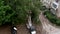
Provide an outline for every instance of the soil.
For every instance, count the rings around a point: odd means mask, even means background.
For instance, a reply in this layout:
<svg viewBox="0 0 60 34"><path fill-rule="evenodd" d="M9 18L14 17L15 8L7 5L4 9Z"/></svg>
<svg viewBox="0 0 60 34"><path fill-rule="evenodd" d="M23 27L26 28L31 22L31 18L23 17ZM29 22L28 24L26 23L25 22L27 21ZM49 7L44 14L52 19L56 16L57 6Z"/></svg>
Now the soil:
<svg viewBox="0 0 60 34"><path fill-rule="evenodd" d="M17 33L18 34L30 34L26 27L27 26L20 24L22 25L17 25L17 30L18 28ZM11 34L11 28L10 30L11 26L7 25L3 25L5 26L0 26L0 34ZM37 24L33 25L37 27L36 28L37 34L41 34L41 26L39 25L35 25Z"/></svg>

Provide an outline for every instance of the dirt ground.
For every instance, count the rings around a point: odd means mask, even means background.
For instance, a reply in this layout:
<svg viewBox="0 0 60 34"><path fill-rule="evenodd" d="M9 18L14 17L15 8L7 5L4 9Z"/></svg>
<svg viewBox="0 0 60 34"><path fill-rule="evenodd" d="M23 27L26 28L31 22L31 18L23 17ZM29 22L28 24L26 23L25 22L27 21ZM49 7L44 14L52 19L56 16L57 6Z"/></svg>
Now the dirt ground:
<svg viewBox="0 0 60 34"><path fill-rule="evenodd" d="M53 25L55 24L51 24L51 23L43 14L43 13L40 14L40 18L42 25L42 31L43 33L41 34L60 34L60 28L55 26Z"/></svg>
<svg viewBox="0 0 60 34"><path fill-rule="evenodd" d="M17 25L17 30L18 28L17 33L18 34L29 34L29 32L26 27L27 26L20 24L22 25ZM6 26L0 26L0 34L11 34L10 26L8 25L4 25ZM41 26L39 25L35 25L36 27L37 34L41 34Z"/></svg>

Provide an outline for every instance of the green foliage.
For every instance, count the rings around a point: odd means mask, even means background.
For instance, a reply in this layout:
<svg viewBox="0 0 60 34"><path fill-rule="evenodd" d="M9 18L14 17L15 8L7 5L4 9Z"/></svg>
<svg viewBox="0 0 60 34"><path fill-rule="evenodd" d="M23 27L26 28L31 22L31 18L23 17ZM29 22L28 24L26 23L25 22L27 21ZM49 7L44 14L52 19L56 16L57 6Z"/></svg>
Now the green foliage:
<svg viewBox="0 0 60 34"><path fill-rule="evenodd" d="M13 15L14 15L13 10L10 9L12 8L8 5L4 3L6 1L0 0L0 25L7 23L5 22L10 22Z"/></svg>
<svg viewBox="0 0 60 34"><path fill-rule="evenodd" d="M57 16L53 14L49 11L47 11L43 14L45 15L46 15L46 16L53 24L60 25L60 19L56 17Z"/></svg>
<svg viewBox="0 0 60 34"><path fill-rule="evenodd" d="M27 19L28 12L31 11L32 11L32 20L36 22L39 22L39 16L41 4L40 0L0 0L0 25L8 23L6 24L12 24L21 23L25 23Z"/></svg>
<svg viewBox="0 0 60 34"><path fill-rule="evenodd" d="M39 18L40 10L37 8L33 8L32 11L32 19L35 23L39 23L40 22Z"/></svg>
<svg viewBox="0 0 60 34"><path fill-rule="evenodd" d="M20 14L21 16L20 19L22 19L24 23L24 21L26 20L28 13L30 11L32 12L32 20L36 22L40 19L38 17L39 17L39 12L40 12L40 10L39 7L35 6L36 2L38 6L38 3L37 2L38 0L34 1L33 0L19 0L17 1L17 7L16 8L17 8L17 11L19 11L18 14ZM21 12L22 12L22 15L21 15ZM24 18L22 19L23 16ZM41 1L39 0L39 1ZM21 1L23 1L21 2ZM35 4L34 3L35 2ZM25 19L25 20L24 19Z"/></svg>

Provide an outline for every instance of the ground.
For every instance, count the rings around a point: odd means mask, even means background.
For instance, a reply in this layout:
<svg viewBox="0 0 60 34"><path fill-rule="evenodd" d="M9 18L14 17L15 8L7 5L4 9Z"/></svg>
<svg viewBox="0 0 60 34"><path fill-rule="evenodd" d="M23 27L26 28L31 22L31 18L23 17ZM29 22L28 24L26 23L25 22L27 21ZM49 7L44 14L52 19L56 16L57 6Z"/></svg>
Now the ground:
<svg viewBox="0 0 60 34"><path fill-rule="evenodd" d="M21 25L17 25L17 30L18 28L17 33L18 34L29 34L29 32L26 27L24 23L22 26L22 23ZM10 26L8 25L9 26L6 25L1 27L0 28L0 34L11 34ZM37 34L40 34L41 30L41 29L40 25L35 25L36 27Z"/></svg>
<svg viewBox="0 0 60 34"><path fill-rule="evenodd" d="M60 28L57 27L52 25L53 24L49 24L52 23L41 13L39 17L41 22L41 24L36 25L38 24L34 24L34 25L36 28L37 34L60 34ZM21 25L23 24L19 24L18 26L17 24L17 30L18 28L17 33L18 34L29 34L29 32L26 27L25 24ZM11 34L10 27L9 25L4 25L6 26L0 26L0 34Z"/></svg>
<svg viewBox="0 0 60 34"><path fill-rule="evenodd" d="M57 27L52 25L53 24L49 24L51 23L41 12L40 17L40 18L42 25L42 34L60 34L60 28Z"/></svg>

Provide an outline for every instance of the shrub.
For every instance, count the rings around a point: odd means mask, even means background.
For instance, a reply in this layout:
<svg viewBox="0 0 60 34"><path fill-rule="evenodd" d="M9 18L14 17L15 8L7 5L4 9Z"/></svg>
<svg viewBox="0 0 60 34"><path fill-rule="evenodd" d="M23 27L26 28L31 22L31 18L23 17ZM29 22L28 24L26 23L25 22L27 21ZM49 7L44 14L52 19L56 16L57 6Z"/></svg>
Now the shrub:
<svg viewBox="0 0 60 34"><path fill-rule="evenodd" d="M53 24L60 25L60 19L57 18L56 15L53 14L49 11L45 11L44 15L46 15L46 16Z"/></svg>
<svg viewBox="0 0 60 34"><path fill-rule="evenodd" d="M27 12L31 10L33 14L32 13L33 16L32 17L34 21L39 21L37 20L38 18L38 17L40 10L39 12L40 3L39 5L40 1L39 3L40 0L34 0L36 1L30 0L0 0L0 25L4 24L8 23L6 24L11 24L22 23L26 23L28 13L27 15ZM37 3L37 4L36 5L36 3Z"/></svg>

